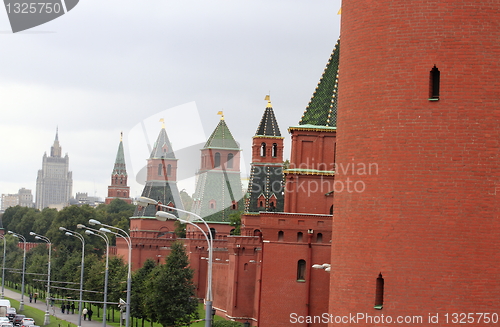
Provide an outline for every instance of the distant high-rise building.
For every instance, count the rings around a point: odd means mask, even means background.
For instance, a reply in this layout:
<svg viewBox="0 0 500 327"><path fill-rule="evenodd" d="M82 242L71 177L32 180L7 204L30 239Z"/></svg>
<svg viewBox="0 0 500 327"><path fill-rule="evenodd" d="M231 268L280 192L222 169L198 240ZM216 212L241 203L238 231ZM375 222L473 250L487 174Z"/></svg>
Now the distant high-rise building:
<svg viewBox="0 0 500 327"><path fill-rule="evenodd" d="M115 161L114 167L111 178L111 184L108 188L108 196L105 201L106 204L109 204L113 199L118 198L122 199L128 203L132 203L132 200L129 196L130 192L130 188L127 184L127 175L124 154L122 138L121 137L120 141L117 154Z"/></svg>
<svg viewBox="0 0 500 327"><path fill-rule="evenodd" d="M18 193L19 204L20 206L32 208L34 204L33 201L33 195L30 189L21 188Z"/></svg>
<svg viewBox="0 0 500 327"><path fill-rule="evenodd" d="M2 194L2 201L1 210L3 211L10 207L17 206L19 203L19 195L17 194Z"/></svg>
<svg viewBox="0 0 500 327"><path fill-rule="evenodd" d="M42 164L42 169L38 171L36 195L36 208L41 210L46 207L53 207L60 208L68 205L72 190L72 172L69 171L69 158L67 154L63 157L61 157L61 149L58 138L58 133L57 130L53 146L51 148L51 153L49 157L45 152L44 154Z"/></svg>

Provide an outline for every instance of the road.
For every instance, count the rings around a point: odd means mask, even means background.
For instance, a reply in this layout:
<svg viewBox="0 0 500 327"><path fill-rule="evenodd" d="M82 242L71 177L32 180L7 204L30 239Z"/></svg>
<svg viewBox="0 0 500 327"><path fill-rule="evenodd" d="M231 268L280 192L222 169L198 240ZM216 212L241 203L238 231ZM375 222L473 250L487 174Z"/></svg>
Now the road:
<svg viewBox="0 0 500 327"><path fill-rule="evenodd" d="M50 314L58 319L66 321L74 324L78 326L78 319L79 317L76 309L75 314L62 314L60 307L55 307L54 313L51 307ZM35 304L34 299L30 304L29 297L25 295L24 298L24 303L25 307L29 306L40 310L44 312L46 311L46 303L39 300ZM4 297L20 301L20 293L8 289L4 289ZM81 319L82 327L102 327L102 321L90 321ZM110 324L106 326L112 327Z"/></svg>

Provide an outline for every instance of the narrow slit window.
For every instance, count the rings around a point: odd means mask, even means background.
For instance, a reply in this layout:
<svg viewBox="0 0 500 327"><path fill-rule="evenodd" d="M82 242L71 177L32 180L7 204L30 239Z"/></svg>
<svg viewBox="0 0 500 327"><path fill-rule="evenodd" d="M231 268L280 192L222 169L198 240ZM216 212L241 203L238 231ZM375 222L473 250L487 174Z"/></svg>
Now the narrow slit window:
<svg viewBox="0 0 500 327"><path fill-rule="evenodd" d="M384 280L381 273L379 273L379 275L376 281L376 291L375 304L374 308L380 310L383 308L384 288Z"/></svg>
<svg viewBox="0 0 500 327"><path fill-rule="evenodd" d="M284 233L283 231L279 231L278 234L278 241L283 241L284 239Z"/></svg>
<svg viewBox="0 0 500 327"><path fill-rule="evenodd" d="M266 155L266 143L262 143L261 145L260 152L261 157L265 157Z"/></svg>
<svg viewBox="0 0 500 327"><path fill-rule="evenodd" d="M297 281L305 281L306 265L306 261L301 259L301 260L298 261L297 268Z"/></svg>
<svg viewBox="0 0 500 327"><path fill-rule="evenodd" d="M430 89L429 100L435 101L439 99L440 91L440 72L438 68L434 65L430 72Z"/></svg>

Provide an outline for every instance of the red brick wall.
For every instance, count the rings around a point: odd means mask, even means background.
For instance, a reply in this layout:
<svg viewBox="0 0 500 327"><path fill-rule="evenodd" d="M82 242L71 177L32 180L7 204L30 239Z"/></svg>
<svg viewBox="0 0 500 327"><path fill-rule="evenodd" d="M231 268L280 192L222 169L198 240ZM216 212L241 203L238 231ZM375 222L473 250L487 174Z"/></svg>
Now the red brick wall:
<svg viewBox="0 0 500 327"><path fill-rule="evenodd" d="M337 315L364 313L377 316L422 315L426 326L428 313L441 315L438 325L443 325L446 313L498 312L500 260L500 84L499 80L500 30L500 1L343 0L342 12L337 152L338 165L377 163L379 172L370 174L353 173L349 169L336 175L337 182L360 181L366 186L364 192L336 192L332 244L332 276L330 292L330 313ZM441 71L440 101L429 101L429 72L434 65ZM380 272L385 282L383 310L374 310L376 279Z"/></svg>

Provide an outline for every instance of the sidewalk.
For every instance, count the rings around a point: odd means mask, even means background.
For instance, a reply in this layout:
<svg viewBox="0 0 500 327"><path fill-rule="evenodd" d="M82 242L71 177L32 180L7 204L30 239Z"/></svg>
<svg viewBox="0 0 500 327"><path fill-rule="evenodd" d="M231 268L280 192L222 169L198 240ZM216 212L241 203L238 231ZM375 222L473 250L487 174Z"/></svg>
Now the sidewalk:
<svg viewBox="0 0 500 327"><path fill-rule="evenodd" d="M49 311L50 315L56 317L60 321L64 321L72 323L78 326L79 315L75 309L75 314L62 314L60 307L55 307L55 315L51 307L49 307ZM44 312L46 311L46 302L38 300L36 304L33 299L32 303L29 302L29 297L25 295L24 298L24 307L31 307L35 308ZM15 300L20 301L21 295L20 293L4 288L4 294L5 298L10 298ZM102 327L102 321L93 321L83 320L83 316L81 320L82 327ZM107 325L108 327L112 327L111 325ZM21 314L23 312L17 312Z"/></svg>

